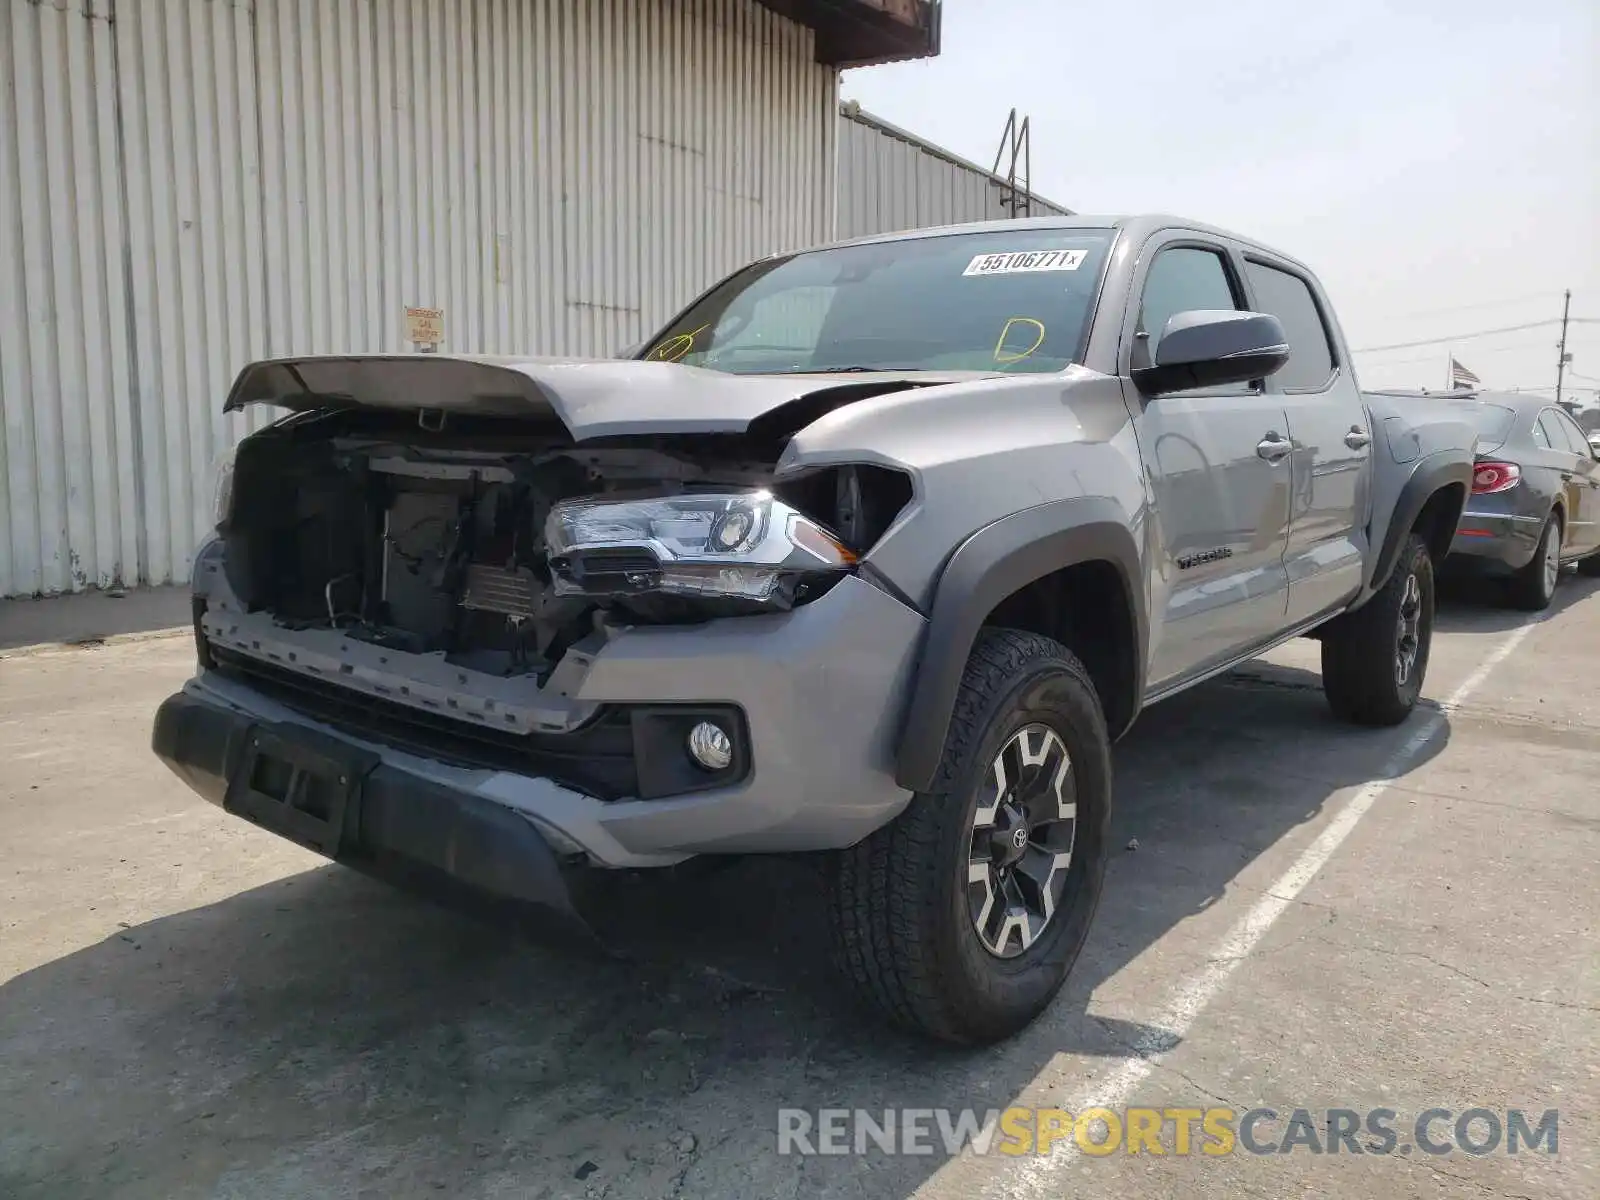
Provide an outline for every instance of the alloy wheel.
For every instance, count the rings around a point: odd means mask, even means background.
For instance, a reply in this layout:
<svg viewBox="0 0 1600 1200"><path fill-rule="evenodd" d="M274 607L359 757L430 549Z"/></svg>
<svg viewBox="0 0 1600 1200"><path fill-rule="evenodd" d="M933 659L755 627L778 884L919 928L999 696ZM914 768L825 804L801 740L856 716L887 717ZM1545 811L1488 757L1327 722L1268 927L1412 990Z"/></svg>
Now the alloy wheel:
<svg viewBox="0 0 1600 1200"><path fill-rule="evenodd" d="M1421 646L1420 633L1422 609L1422 593L1419 579L1414 572L1407 575L1400 599L1396 642L1395 669L1396 683L1403 688L1408 684L1415 669Z"/></svg>
<svg viewBox="0 0 1600 1200"><path fill-rule="evenodd" d="M1011 735L995 758L977 799L966 866L969 912L980 941L991 954L1001 958L1016 958L1034 944L1058 911L1067 885L1076 831L1077 807L1071 760L1062 738L1046 724L1032 723Z"/></svg>

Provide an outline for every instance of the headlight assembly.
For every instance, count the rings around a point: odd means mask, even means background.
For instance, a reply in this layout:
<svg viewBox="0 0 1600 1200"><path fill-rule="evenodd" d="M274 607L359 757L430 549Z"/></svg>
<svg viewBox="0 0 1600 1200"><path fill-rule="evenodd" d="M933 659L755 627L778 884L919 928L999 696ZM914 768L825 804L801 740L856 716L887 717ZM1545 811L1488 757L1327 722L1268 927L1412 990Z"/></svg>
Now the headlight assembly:
<svg viewBox="0 0 1600 1200"><path fill-rule="evenodd" d="M577 499L561 502L552 509L545 531L556 594L602 597L653 594L734 599L783 608L794 601L793 587L807 577L850 570L857 557L830 531L767 492L762 492L656 494Z"/></svg>

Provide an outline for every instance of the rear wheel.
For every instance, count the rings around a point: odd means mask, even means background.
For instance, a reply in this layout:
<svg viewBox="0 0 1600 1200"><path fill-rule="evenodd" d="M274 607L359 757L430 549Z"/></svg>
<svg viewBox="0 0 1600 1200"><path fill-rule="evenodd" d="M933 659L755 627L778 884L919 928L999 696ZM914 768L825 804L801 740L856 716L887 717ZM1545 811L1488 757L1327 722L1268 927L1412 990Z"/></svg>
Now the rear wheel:
<svg viewBox="0 0 1600 1200"><path fill-rule="evenodd" d="M1331 708L1340 718L1364 725L1385 726L1398 724L1410 714L1419 698L1429 659L1434 613L1434 575L1427 546L1418 535L1410 534L1389 580L1365 605L1329 626L1322 639L1321 653L1324 690Z"/></svg>
<svg viewBox="0 0 1600 1200"><path fill-rule="evenodd" d="M1082 664L1059 643L1034 633L993 629L982 632L968 662L933 790L917 794L898 819L836 857L831 908L835 950L843 973L861 995L897 1023L941 1040L969 1044L994 1042L1021 1030L1046 1008L1065 980L1086 938L1103 882L1110 807L1110 743L1097 697Z"/></svg>
<svg viewBox="0 0 1600 1200"><path fill-rule="evenodd" d="M1590 577L1600 576L1600 551L1597 551L1578 563L1577 569L1580 574Z"/></svg>
<svg viewBox="0 0 1600 1200"><path fill-rule="evenodd" d="M1558 512L1552 512L1541 534L1540 540L1531 561L1507 580L1507 596L1513 606L1528 611L1541 611L1548 608L1553 599L1560 573L1560 552L1563 530L1562 518Z"/></svg>

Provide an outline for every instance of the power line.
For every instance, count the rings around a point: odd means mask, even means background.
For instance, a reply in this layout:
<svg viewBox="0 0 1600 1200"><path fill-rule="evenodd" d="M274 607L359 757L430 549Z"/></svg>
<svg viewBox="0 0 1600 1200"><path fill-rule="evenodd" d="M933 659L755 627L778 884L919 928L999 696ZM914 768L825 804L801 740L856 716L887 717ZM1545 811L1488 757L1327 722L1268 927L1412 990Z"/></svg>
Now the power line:
<svg viewBox="0 0 1600 1200"><path fill-rule="evenodd" d="M1437 363L1438 359L1437 354L1415 357L1399 360L1387 360L1379 365L1384 369L1395 368L1401 366L1425 363ZM1355 353L1365 353L1363 352L1351 352Z"/></svg>
<svg viewBox="0 0 1600 1200"><path fill-rule="evenodd" d="M1538 343L1523 341L1508 346L1476 348L1470 353L1474 361L1496 354L1516 353L1533 354L1541 353L1549 343L1541 339ZM1385 369L1398 366L1422 363L1437 363L1439 355L1435 352L1429 355L1409 357L1405 359L1386 359L1381 363L1376 365ZM1369 353L1359 351L1351 353Z"/></svg>
<svg viewBox="0 0 1600 1200"><path fill-rule="evenodd" d="M1358 348L1354 353L1373 353L1390 350L1407 349L1430 345L1435 345L1544 327L1562 323L1559 317L1507 327L1425 339L1374 347Z"/></svg>
<svg viewBox="0 0 1600 1200"><path fill-rule="evenodd" d="M1354 353L1372 353L1448 343L1562 324L1562 318L1551 318L1544 320L1512 326L1456 334L1382 346L1357 348ZM1571 317L1568 321L1572 324L1600 324L1600 318Z"/></svg>
<svg viewBox="0 0 1600 1200"><path fill-rule="evenodd" d="M1552 290L1527 295L1480 302L1393 314L1393 319L1404 319L1415 317L1438 315L1531 303L1535 301L1553 301L1556 294Z"/></svg>
<svg viewBox="0 0 1600 1200"><path fill-rule="evenodd" d="M1441 344L1540 328L1562 324L1562 318L1550 318L1543 320L1505 327L1468 332L1401 343L1355 349L1353 353L1373 353ZM1600 318L1569 317L1568 324L1600 324Z"/></svg>

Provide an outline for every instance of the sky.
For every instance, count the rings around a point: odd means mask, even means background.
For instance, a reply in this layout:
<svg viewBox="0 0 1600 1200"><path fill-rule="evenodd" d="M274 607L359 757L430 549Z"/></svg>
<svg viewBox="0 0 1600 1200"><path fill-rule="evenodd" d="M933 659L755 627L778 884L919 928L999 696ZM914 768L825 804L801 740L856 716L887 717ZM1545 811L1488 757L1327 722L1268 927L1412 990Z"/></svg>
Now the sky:
<svg viewBox="0 0 1600 1200"><path fill-rule="evenodd" d="M1600 3L1595 0L1349 0L1320 4L1230 0L1225 5L1146 0L1088 4L1051 0L945 0L942 49L938 58L846 71L842 98L987 167L993 162L1010 108L1030 118L1033 192L1081 213L1169 212L1235 230L1303 260L1327 287L1365 387L1443 387L1451 353L1492 388L1554 388L1563 290L1573 291L1568 335L1569 387L1589 389L1574 397L1595 404L1600 386ZM1539 321L1552 324L1488 337L1457 336ZM1366 349L1442 337L1450 342L1372 352Z"/></svg>

